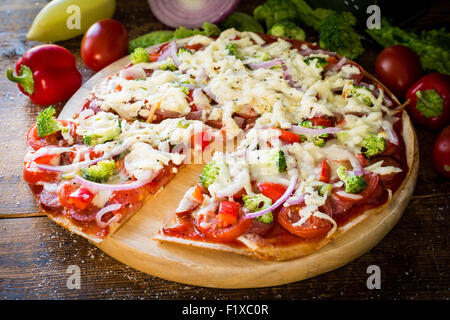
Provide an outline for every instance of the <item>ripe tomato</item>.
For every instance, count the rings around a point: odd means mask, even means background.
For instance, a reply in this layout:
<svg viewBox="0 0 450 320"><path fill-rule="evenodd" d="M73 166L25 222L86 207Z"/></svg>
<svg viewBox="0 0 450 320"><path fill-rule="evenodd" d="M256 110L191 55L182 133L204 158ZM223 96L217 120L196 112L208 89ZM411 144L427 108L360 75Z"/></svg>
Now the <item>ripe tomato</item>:
<svg viewBox="0 0 450 320"><path fill-rule="evenodd" d="M35 150L51 145L55 145L66 146L67 144L64 140L60 145L58 141L62 139L60 132L56 132L44 137L39 137L37 130L37 123L34 123L29 130L27 134L26 140L28 145L32 147ZM65 120L58 120L63 126L68 127L72 133L72 137L76 139L76 126L73 122Z"/></svg>
<svg viewBox="0 0 450 320"><path fill-rule="evenodd" d="M195 227L206 235L208 238L220 241L231 241L237 238L248 230L252 223L252 219L249 219L242 216L233 224L228 227L222 228L220 226L220 222L218 221L206 228L202 226L202 219L203 215L201 215L200 218L195 220Z"/></svg>
<svg viewBox="0 0 450 320"><path fill-rule="evenodd" d="M436 140L434 145L432 154L433 156L433 162L436 170L441 174L447 178L450 178L450 126L446 126L440 134Z"/></svg>
<svg viewBox="0 0 450 320"><path fill-rule="evenodd" d="M112 19L104 19L93 24L86 32L82 40L81 47L81 55L84 62L88 67L95 71L98 71L115 61L128 54L128 33L126 29L119 21Z"/></svg>
<svg viewBox="0 0 450 320"><path fill-rule="evenodd" d="M375 72L378 79L385 85L399 98L403 98L408 88L420 78L422 71L420 60L417 54L407 47L400 45L396 45L384 49L378 56L375 65Z"/></svg>
<svg viewBox="0 0 450 320"><path fill-rule="evenodd" d="M327 220L318 217L312 216L301 225L299 226L292 225L300 219L298 213L301 208L300 206L295 206L287 207L283 207L278 215L278 220L282 227L291 233L301 238L308 239L320 237L326 235L330 231L333 226L331 222ZM329 203L320 210L324 210L326 214L331 213L331 208L329 208Z"/></svg>
<svg viewBox="0 0 450 320"><path fill-rule="evenodd" d="M55 181L58 177L59 173L45 170L43 170L37 167L36 163L33 161L29 161L25 166L23 172L23 178L26 182L31 184L35 184L38 182L51 182Z"/></svg>

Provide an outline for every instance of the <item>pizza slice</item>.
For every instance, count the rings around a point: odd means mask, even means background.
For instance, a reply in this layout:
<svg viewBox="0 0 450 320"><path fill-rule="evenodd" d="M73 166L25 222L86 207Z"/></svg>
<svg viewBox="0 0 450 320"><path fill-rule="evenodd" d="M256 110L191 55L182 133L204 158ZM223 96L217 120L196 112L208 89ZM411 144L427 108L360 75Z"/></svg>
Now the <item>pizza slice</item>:
<svg viewBox="0 0 450 320"><path fill-rule="evenodd" d="M352 152L342 146L336 138L336 120L326 116L305 119L302 127L293 126L294 130L285 130L277 128L251 129L235 153L215 153L211 162L204 166L199 183L187 191L174 214L155 236L157 240L237 253L261 259L286 260L306 255L315 251L365 218L374 210L379 210L392 199L392 194L400 187L408 168L401 146L379 149L373 147L361 148L366 157L359 153ZM388 156L396 153L398 161ZM368 139L375 139L379 135L370 135ZM317 126L321 123L320 129L310 129ZM325 147L321 139L327 140Z"/></svg>
<svg viewBox="0 0 450 320"><path fill-rule="evenodd" d="M137 121L130 123L121 119L115 114L101 111L95 114L92 110L83 111L77 118L70 120L56 120L53 116L55 111L52 107L42 110L36 122L30 129L27 135L29 151L25 158L24 179L29 185L37 200L41 210L53 220L66 228L95 242L100 242L117 229L135 212L141 207L147 195L156 193L171 179L187 160L189 155L195 153L185 152L187 147L190 150L200 143L200 149L204 149L210 141L204 139L197 142L195 136L198 131L202 138L214 136L212 130L199 121L181 119L165 119L159 125Z"/></svg>

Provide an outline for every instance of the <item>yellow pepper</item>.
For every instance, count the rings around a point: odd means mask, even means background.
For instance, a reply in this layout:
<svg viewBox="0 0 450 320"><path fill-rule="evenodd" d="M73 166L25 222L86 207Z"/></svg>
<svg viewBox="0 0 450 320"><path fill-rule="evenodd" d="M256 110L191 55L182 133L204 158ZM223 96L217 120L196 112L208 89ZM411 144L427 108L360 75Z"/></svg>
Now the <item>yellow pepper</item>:
<svg viewBox="0 0 450 320"><path fill-rule="evenodd" d="M116 0L53 0L44 7L35 18L27 36L28 40L33 40L45 42L53 42L65 40L81 35L94 23L100 20L112 17L116 6Z"/></svg>

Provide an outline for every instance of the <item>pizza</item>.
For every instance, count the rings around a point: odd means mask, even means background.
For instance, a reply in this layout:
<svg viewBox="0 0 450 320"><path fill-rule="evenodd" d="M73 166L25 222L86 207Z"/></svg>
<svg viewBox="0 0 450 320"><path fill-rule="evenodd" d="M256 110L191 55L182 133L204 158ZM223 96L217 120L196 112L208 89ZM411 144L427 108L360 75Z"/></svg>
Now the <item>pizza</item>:
<svg viewBox="0 0 450 320"><path fill-rule="evenodd" d="M216 38L196 36L163 44L140 53L146 59L134 61L96 84L83 104L82 110L71 119L56 120L52 108L43 110L27 134L28 153L25 157L24 176L42 211L65 228L95 242L101 242L121 226L139 209L150 194L156 194L184 167L196 162L205 164L198 183L186 186L186 192L176 211L169 213L166 223L153 239L210 249L228 251L263 259L286 260L314 252L394 199L410 171L405 137L412 134L408 120L396 98L356 63L310 43L229 29Z"/></svg>

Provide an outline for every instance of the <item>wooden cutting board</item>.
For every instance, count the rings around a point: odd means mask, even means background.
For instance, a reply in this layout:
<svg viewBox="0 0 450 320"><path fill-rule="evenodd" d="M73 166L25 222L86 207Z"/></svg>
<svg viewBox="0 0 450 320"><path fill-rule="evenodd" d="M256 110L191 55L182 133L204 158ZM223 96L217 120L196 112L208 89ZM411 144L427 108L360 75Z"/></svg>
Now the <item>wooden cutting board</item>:
<svg viewBox="0 0 450 320"><path fill-rule="evenodd" d="M360 224L334 239L327 245L313 254L304 257L282 262L261 261L231 253L221 252L167 243L161 243L152 239L159 229L175 210L185 191L197 182L202 167L198 165L186 165L165 188L156 195L149 197L141 210L128 220L119 230L97 246L112 257L132 267L148 274L169 280L194 285L219 288L246 288L272 286L303 280L333 270L350 262L374 247L393 227L400 218L412 195L417 178L419 164L417 139L408 116L405 111L402 119L408 162L411 169L402 186L382 212L371 215ZM61 112L59 118L71 118L81 110L83 103L93 86L109 75L120 70L129 63L129 57L124 57L96 74L84 84L67 103Z"/></svg>

